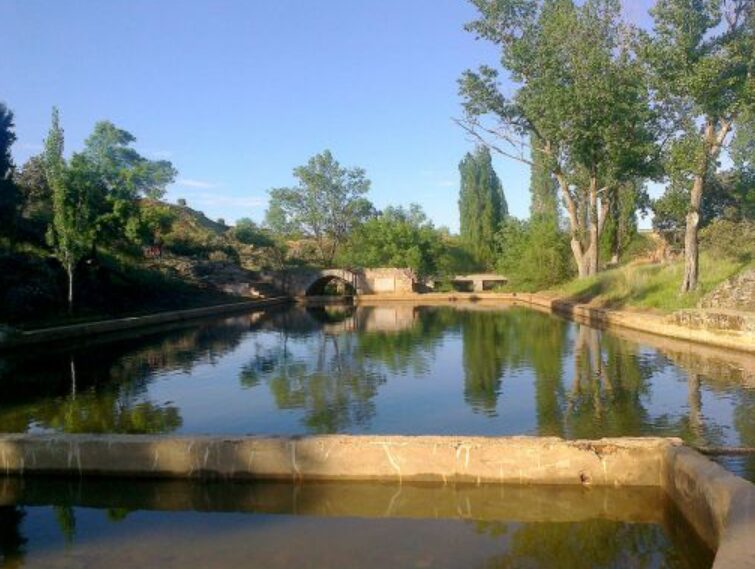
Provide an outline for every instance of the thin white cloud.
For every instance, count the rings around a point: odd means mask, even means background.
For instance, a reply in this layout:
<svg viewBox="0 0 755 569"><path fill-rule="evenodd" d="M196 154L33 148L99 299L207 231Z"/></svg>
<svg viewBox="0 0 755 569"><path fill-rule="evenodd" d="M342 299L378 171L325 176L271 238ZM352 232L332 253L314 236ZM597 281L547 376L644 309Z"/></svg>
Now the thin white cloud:
<svg viewBox="0 0 755 569"><path fill-rule="evenodd" d="M218 187L218 184L213 182L187 178L179 178L175 183L179 186L190 188L203 189L213 189Z"/></svg>
<svg viewBox="0 0 755 569"><path fill-rule="evenodd" d="M457 185L457 181L448 179L444 179L437 182L438 187L448 188L453 187Z"/></svg>

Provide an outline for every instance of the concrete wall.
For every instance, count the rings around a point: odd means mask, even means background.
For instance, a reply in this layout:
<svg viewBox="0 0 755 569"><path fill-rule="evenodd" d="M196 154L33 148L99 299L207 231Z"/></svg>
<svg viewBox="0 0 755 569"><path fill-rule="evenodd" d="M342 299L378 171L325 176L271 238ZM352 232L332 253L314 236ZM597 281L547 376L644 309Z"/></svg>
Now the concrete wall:
<svg viewBox="0 0 755 569"><path fill-rule="evenodd" d="M138 477L287 479L295 481L340 479L454 483L541 484L564 486L638 486L663 488L703 539L717 551L715 569L755 567L755 487L683 445L676 439L648 438L622 438L593 441L566 441L556 438L520 437L365 436L259 437L184 437L141 435L18 435L0 435L0 468L8 474L123 475Z"/></svg>

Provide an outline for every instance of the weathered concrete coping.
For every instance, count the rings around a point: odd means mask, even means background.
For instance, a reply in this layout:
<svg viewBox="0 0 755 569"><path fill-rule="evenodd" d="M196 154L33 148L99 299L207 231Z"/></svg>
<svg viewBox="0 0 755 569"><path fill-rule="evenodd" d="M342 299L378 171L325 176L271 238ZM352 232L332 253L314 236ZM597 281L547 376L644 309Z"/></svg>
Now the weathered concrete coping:
<svg viewBox="0 0 755 569"><path fill-rule="evenodd" d="M755 486L735 476L675 439L651 438L623 438L592 441L566 441L556 438L521 437L387 436L238 437L122 435L17 435L0 436L0 467L8 474L49 474L228 479L247 478L296 481L321 480L388 480L410 483L422 482L572 485L658 487L664 489L707 544L718 551L715 568L755 567Z"/></svg>
<svg viewBox="0 0 755 569"><path fill-rule="evenodd" d="M0 337L0 349L4 349L31 344L57 341L109 333L164 324L230 313L248 311L254 309L285 303L291 300L287 297L276 297L274 298L254 300L182 310L160 312L155 314L89 322L21 332L4 338Z"/></svg>

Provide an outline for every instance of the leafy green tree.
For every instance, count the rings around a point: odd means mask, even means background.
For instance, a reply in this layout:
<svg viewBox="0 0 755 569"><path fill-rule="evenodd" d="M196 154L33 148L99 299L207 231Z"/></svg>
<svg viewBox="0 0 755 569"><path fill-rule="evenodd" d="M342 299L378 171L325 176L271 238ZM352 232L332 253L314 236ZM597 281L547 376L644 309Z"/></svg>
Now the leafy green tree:
<svg viewBox="0 0 755 569"><path fill-rule="evenodd" d="M667 171L672 183L690 186L684 241L685 265L681 291L686 292L694 290L698 282L698 231L701 220L702 200L718 167L718 160L738 119L755 105L755 31L755 4L750 0L659 0L651 11L654 19L654 32L647 42L646 56L654 75L657 98L666 115L673 119L670 130L674 137L669 152Z"/></svg>
<svg viewBox="0 0 755 569"><path fill-rule="evenodd" d="M407 210L402 207L389 207L377 216L368 220L353 233L344 257L345 263L350 266L373 267L390 267L411 268L417 275L424 276L435 274L438 270L439 258L442 253L443 244L436 230L418 204L412 204Z"/></svg>
<svg viewBox="0 0 755 569"><path fill-rule="evenodd" d="M14 128L14 117L13 112L0 102L0 233L10 237L15 223L20 203L20 194L13 178L14 168L15 168L11 153L11 147L16 139Z"/></svg>
<svg viewBox="0 0 755 569"><path fill-rule="evenodd" d="M502 220L508 215L508 209L501 183L493 167L489 149L485 146L479 146L473 154L467 153L459 165L461 180L459 200L460 224L460 236L479 264L489 268L494 263L495 251L494 238Z"/></svg>
<svg viewBox="0 0 755 569"><path fill-rule="evenodd" d="M171 163L165 160L151 161L140 155L131 145L137 140L131 133L117 127L109 121L101 121L96 124L92 133L87 139L82 154L94 175L101 181L102 193L93 204L97 214L96 228L98 240L104 239L114 241L120 239L124 234L134 236L140 232L132 230L139 222L140 209L137 201L142 197L157 199L164 195L166 186L173 181L177 173ZM130 223L131 230L126 229Z"/></svg>
<svg viewBox="0 0 755 569"><path fill-rule="evenodd" d="M656 124L648 102L648 91L641 66L632 52L632 32L619 21L620 0L588 0L578 5L571 0L541 0L529 2L518 0L472 0L480 13L479 19L467 25L467 30L496 44L501 49L501 62L518 88L510 98L498 86L498 70L483 65L477 72L466 71L460 79L460 92L464 99L465 117L459 124L480 141L505 156L532 165L533 161L527 150L531 139L558 184L570 225L570 246L581 277L596 273L599 265L599 238L609 211L608 190L624 180L649 174L654 166Z"/></svg>
<svg viewBox="0 0 755 569"><path fill-rule="evenodd" d="M296 187L270 189L270 203L266 218L274 231L297 231L302 235L315 241L321 261L326 265L331 265L340 246L345 242L352 231L373 214L372 204L364 197L371 185L363 168L344 169L333 157L329 150L310 158L306 165L295 168L293 174L300 181Z"/></svg>
<svg viewBox="0 0 755 569"><path fill-rule="evenodd" d="M68 280L68 307L69 313L73 312L74 302L74 277L77 264L91 248L95 236L94 213L92 206L94 196L102 191L100 180L92 175L91 164L81 155L75 155L69 166L63 159L64 134L59 122L58 110L54 107L52 115L52 124L45 145L44 153L47 176L52 189L53 213L52 221L48 229L48 242L66 272Z"/></svg>
<svg viewBox="0 0 755 569"><path fill-rule="evenodd" d="M567 280L573 275L573 268L570 262L568 238L559 228L557 220L549 216L533 216L528 222L511 217L505 221L496 237L499 252L496 270L507 277L509 285L519 290L540 290Z"/></svg>

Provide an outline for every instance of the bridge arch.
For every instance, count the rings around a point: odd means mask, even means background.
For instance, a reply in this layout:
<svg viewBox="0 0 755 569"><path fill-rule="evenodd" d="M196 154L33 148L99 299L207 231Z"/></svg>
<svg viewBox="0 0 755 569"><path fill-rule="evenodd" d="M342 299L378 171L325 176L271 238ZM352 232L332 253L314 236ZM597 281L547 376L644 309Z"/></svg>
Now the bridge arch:
<svg viewBox="0 0 755 569"><path fill-rule="evenodd" d="M357 279L357 275L351 271L346 269L331 269L319 271L310 277L303 288L305 296L317 296L329 294L331 288L340 289L340 294L351 295L358 293Z"/></svg>

